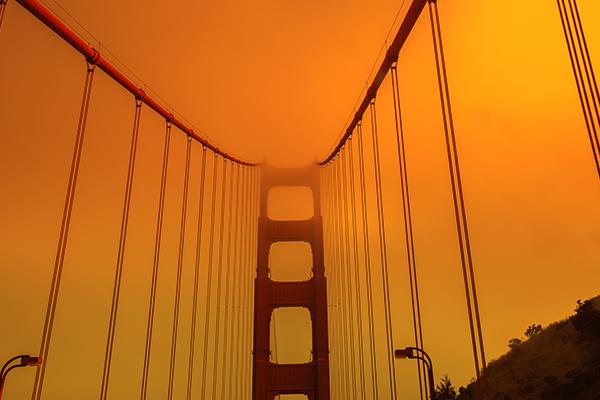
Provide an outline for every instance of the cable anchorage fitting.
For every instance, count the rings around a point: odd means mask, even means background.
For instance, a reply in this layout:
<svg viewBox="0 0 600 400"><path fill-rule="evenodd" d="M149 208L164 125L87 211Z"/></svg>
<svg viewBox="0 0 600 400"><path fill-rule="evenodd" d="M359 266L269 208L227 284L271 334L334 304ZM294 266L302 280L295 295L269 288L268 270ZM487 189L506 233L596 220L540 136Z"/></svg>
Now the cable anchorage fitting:
<svg viewBox="0 0 600 400"><path fill-rule="evenodd" d="M146 97L146 94L144 90L140 88L139 87L135 95L136 103L137 106L138 102L140 106Z"/></svg>
<svg viewBox="0 0 600 400"><path fill-rule="evenodd" d="M94 48L92 48L92 55L88 56L86 59L86 61L88 65L88 70L93 70L101 56L99 52L99 51Z"/></svg>
<svg viewBox="0 0 600 400"><path fill-rule="evenodd" d="M377 90L376 90L373 88L369 88L367 92L368 97L371 99L370 102L372 105L373 103L374 105L377 94Z"/></svg>
<svg viewBox="0 0 600 400"><path fill-rule="evenodd" d="M173 114L171 113L170 112L166 118L165 117L166 126L169 130L171 128L174 122L175 118Z"/></svg>
<svg viewBox="0 0 600 400"><path fill-rule="evenodd" d="M386 60L392 64L392 65L396 64L399 56L400 55L396 52L392 52L392 48L391 47L387 49L386 56Z"/></svg>

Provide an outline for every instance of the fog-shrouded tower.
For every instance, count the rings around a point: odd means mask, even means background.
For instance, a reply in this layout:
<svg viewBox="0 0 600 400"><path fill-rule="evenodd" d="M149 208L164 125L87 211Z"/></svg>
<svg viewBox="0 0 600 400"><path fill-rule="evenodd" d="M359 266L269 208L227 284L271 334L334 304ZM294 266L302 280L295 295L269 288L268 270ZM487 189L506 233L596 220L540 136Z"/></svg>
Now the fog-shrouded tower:
<svg viewBox="0 0 600 400"><path fill-rule="evenodd" d="M315 166L304 168L283 168L261 167L260 211L258 227L258 242L257 275L255 281L254 345L253 368L253 400L273 400L277 395L290 394L304 394L311 400L329 400L329 364L326 279L324 273L323 229L320 205L320 189L319 168ZM277 364L270 361L270 323L273 311L281 307L305 307L310 313L312 324L312 361L301 364ZM308 281L288 282L276 282L269 278L269 253L272 244L277 242L305 242L310 245L312 252L312 276ZM312 192L314 215L308 220L283 221L269 219L267 205L270 188L298 186L311 188Z"/></svg>

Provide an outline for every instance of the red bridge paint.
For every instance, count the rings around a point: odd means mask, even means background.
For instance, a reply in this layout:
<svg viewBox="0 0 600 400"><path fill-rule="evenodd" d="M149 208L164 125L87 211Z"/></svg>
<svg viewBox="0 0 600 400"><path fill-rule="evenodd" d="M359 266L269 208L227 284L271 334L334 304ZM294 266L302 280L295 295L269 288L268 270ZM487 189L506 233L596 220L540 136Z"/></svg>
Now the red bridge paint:
<svg viewBox="0 0 600 400"><path fill-rule="evenodd" d="M329 363L326 280L324 273L323 232L319 198L320 189L319 168L315 166L310 168L290 169L261 168L261 189L258 243L257 274L255 284L254 349L253 372L253 400L273 400L275 396L283 394L306 394L309 400L329 400ZM273 310L279 307L304 307L309 310L312 321L313 360L305 364L275 364L270 362L270 321ZM268 273L268 263L271 244L279 241L303 241L310 244L313 255L313 278L304 282L275 282L270 279ZM313 218L303 221L274 221L269 219L267 213L267 198L270 188L278 186L306 186L312 189L313 194L314 214Z"/></svg>

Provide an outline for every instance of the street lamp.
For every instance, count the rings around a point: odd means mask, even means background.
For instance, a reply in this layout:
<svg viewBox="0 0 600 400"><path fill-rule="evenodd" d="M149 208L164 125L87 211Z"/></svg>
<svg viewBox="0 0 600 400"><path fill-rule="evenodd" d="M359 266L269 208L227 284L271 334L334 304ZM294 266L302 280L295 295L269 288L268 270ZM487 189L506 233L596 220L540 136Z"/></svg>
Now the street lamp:
<svg viewBox="0 0 600 400"><path fill-rule="evenodd" d="M14 369L17 368L29 366L37 366L41 365L42 361L42 357L34 357L27 355L20 355L10 359L5 363L0 371L0 400L2 397L2 395L6 378L9 372ZM16 360L19 363L15 363Z"/></svg>
<svg viewBox="0 0 600 400"><path fill-rule="evenodd" d="M431 359L427 353L423 350L419 348L415 347L407 347L403 349L398 349L394 351L394 357L398 359L418 359L423 361L426 365L428 369L428 375L430 395L430 399L434 399L435 393L435 388L433 371L433 367Z"/></svg>

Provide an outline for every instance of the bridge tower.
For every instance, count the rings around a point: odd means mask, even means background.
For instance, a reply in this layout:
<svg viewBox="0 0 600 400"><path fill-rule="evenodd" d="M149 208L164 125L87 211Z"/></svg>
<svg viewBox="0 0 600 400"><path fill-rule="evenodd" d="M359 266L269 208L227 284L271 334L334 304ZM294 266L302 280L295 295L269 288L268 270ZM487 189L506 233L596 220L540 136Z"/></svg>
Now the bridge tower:
<svg viewBox="0 0 600 400"><path fill-rule="evenodd" d="M329 400L329 376L326 280L324 274L323 228L320 207L320 183L318 166L308 168L282 169L262 167L261 172L260 209L258 228L258 242L257 275L255 281L254 348L253 371L253 400L273 400L275 396L282 394L304 394L311 400ZM274 309L280 307L304 307L309 310L312 322L312 360L304 364L275 364L270 361L270 321ZM309 243L313 254L312 276L311 280L300 282L275 282L269 278L269 254L272 243L300 241ZM308 220L296 221L278 221L269 219L267 211L267 202L270 188L282 186L298 186L309 187L312 191L314 216Z"/></svg>

